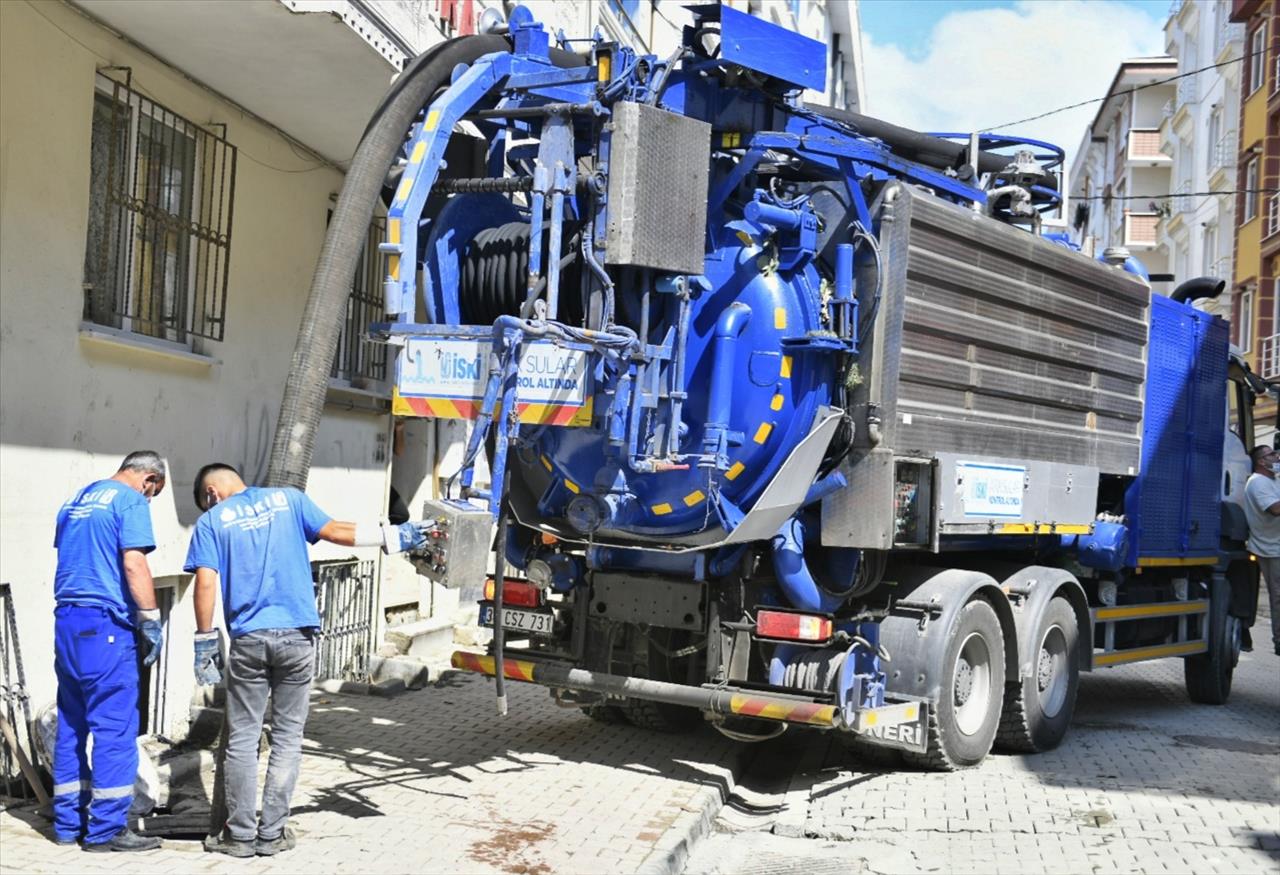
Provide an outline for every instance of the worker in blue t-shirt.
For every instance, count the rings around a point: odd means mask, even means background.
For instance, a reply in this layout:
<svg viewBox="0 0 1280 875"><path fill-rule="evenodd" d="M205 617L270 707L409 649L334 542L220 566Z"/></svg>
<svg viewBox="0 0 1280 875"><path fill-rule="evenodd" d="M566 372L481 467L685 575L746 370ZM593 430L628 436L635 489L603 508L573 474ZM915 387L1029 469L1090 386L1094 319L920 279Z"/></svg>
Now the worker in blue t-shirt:
<svg viewBox="0 0 1280 875"><path fill-rule="evenodd" d="M142 634L148 648L143 665L151 665L160 654L163 635L147 554L155 547L148 502L166 486L165 462L153 451L130 452L113 477L91 483L68 500L58 512L54 545L57 551L55 633L58 728L53 763L55 841L70 845L82 840L85 851L143 851L160 847L160 839L138 836L129 829L127 821L138 765L138 676L135 628ZM93 736L92 768L87 755L86 741Z"/></svg>
<svg viewBox="0 0 1280 875"><path fill-rule="evenodd" d="M420 546L426 539L418 525L357 524L332 520L298 489L248 487L232 466L216 463L202 467L194 483L194 501L205 513L197 520L184 569L196 575L194 604L196 616L195 669L198 684L217 684L221 679L222 660L218 634L213 625L215 598L220 589L225 623L230 637L225 718L230 729L222 768L228 817L222 834L206 844L207 849L236 857L269 856L295 847L294 833L287 826L291 797L298 774L313 671L315 634L321 624L317 611L307 546L321 539L344 546L381 546L389 553ZM259 817L255 805L259 743L268 697L272 704L271 748Z"/></svg>

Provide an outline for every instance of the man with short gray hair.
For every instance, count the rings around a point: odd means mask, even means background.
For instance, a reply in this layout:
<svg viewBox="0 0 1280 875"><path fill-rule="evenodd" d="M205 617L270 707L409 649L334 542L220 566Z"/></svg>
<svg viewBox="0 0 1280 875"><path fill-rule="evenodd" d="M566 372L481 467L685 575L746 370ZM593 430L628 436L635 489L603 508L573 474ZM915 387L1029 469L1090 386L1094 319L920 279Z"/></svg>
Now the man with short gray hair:
<svg viewBox="0 0 1280 875"><path fill-rule="evenodd" d="M54 754L54 833L58 844L82 842L85 851L143 851L160 847L160 839L138 836L128 828L127 821L137 769L138 687L136 628L148 645L143 665L151 665L159 657L163 635L147 554L155 548L148 502L163 491L167 477L164 462L155 451L143 450L128 454L112 477L89 484L64 503L57 517L54 545L58 555L55 582L55 669L58 682L58 731ZM94 742L92 768L87 757L86 743L91 734Z"/></svg>
<svg viewBox="0 0 1280 875"><path fill-rule="evenodd" d="M1254 471L1246 483L1244 505L1249 528L1248 549L1255 556L1269 593L1272 636L1276 654L1280 656L1280 482L1276 476L1280 468L1280 454L1272 447L1261 445L1254 448L1250 454L1254 464Z"/></svg>

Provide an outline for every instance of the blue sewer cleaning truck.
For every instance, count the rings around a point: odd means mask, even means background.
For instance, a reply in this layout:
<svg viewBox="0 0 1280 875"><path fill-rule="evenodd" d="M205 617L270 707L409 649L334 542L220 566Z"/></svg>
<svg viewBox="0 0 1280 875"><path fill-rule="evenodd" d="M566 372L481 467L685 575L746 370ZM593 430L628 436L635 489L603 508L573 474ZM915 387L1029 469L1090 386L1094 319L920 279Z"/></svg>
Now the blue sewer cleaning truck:
<svg viewBox="0 0 1280 875"><path fill-rule="evenodd" d="M706 721L735 738L767 739L793 724L839 733L855 751L942 769L975 765L993 748L1042 751L1060 743L1071 720L1080 672L1150 659L1182 658L1191 701L1224 703L1258 588L1240 513L1257 380L1229 349L1227 323L1190 305L1223 285L1202 277L1169 296L1152 293L1141 264L1120 250L1095 259L1042 232L1041 215L1058 207L1061 149L1017 135L922 134L803 99L826 85L826 46L728 7L695 5L678 49L660 58L602 39L558 41L524 8L422 56L400 77L424 94L409 128L366 135L395 137L399 155L386 188L385 319L370 330L396 352L395 414L469 421L463 465L425 512L434 527L411 561L430 580L481 594L481 622L495 627L488 654L456 652L454 667L494 675L502 712L507 681L535 682L594 718L674 731Z"/></svg>

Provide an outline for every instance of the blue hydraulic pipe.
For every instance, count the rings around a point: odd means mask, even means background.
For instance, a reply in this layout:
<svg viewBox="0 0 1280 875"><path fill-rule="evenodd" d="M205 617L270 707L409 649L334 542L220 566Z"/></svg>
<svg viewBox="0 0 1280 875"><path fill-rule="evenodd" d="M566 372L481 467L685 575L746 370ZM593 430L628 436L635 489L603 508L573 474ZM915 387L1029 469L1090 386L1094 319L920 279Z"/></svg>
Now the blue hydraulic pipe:
<svg viewBox="0 0 1280 875"><path fill-rule="evenodd" d="M797 228L802 224L804 215L801 210L780 207L757 200L753 200L744 207L744 218L751 223L759 226L768 225L780 230L789 230Z"/></svg>
<svg viewBox="0 0 1280 875"><path fill-rule="evenodd" d="M811 486L801 504L802 509L820 501L827 496L847 486L847 480L841 472L835 471L816 482Z"/></svg>
<svg viewBox="0 0 1280 875"><path fill-rule="evenodd" d="M803 611L830 613L842 604L845 597L828 594L819 588L804 557L805 525L801 518L797 516L786 520L772 540L774 570L783 594L792 606Z"/></svg>
<svg viewBox="0 0 1280 875"><path fill-rule="evenodd" d="M723 311L717 322L714 334L714 354L704 442L704 450L709 453L716 453L723 450L721 437L728 427L732 408L733 385L736 375L735 368L735 350L738 337L742 334L751 318L752 310L748 305L735 301Z"/></svg>
<svg viewBox="0 0 1280 875"><path fill-rule="evenodd" d="M833 301L835 311L836 333L841 337L848 337L851 329L849 313L853 300L854 245L843 243L836 246L835 271L835 291Z"/></svg>
<svg viewBox="0 0 1280 875"><path fill-rule="evenodd" d="M529 255L527 285L527 290L531 295L541 273L542 251L542 224L544 209L544 193L535 190L530 197L530 219L531 231ZM558 253L552 260L558 262Z"/></svg>

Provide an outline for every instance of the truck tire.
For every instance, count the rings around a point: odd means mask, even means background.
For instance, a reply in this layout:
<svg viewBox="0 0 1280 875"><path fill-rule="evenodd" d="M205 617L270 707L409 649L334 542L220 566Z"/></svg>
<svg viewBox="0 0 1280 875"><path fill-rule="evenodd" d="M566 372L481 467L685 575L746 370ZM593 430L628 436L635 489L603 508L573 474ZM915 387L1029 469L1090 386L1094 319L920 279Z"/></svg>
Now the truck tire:
<svg viewBox="0 0 1280 875"><path fill-rule="evenodd" d="M646 700L627 698L620 707L627 720L638 727L661 732L674 733L686 731L700 724L703 720L701 712L693 708Z"/></svg>
<svg viewBox="0 0 1280 875"><path fill-rule="evenodd" d="M1006 683L1004 707L996 743L1003 751L1040 752L1057 748L1068 730L1074 710L1079 680L1078 642L1079 632L1076 614L1068 601L1059 595L1048 602L1033 630L1033 663L1028 677Z"/></svg>
<svg viewBox="0 0 1280 875"><path fill-rule="evenodd" d="M593 721L608 725L618 725L628 723L626 715L618 705L612 704L592 704L581 708L582 713Z"/></svg>
<svg viewBox="0 0 1280 875"><path fill-rule="evenodd" d="M941 679L940 701L928 711L928 749L923 753L904 751L903 758L909 764L932 770L947 771L978 765L990 750L999 728L1005 680L1004 642L1000 622L991 603L976 597L960 611L948 635L937 677Z"/></svg>
<svg viewBox="0 0 1280 875"><path fill-rule="evenodd" d="M674 656L685 651L695 638L690 633L668 629L653 629L644 637L632 673L637 676L671 683L689 683L691 656ZM669 733L684 732L703 723L702 713L696 708L633 698L626 698L618 704L626 718L637 727Z"/></svg>
<svg viewBox="0 0 1280 875"><path fill-rule="evenodd" d="M1241 626L1239 619L1230 615L1230 590L1225 580L1215 579L1210 582L1210 609L1208 619L1208 649L1205 653L1184 658L1184 675L1187 692L1193 702L1214 705L1226 704L1230 694L1234 670L1240 650Z"/></svg>

